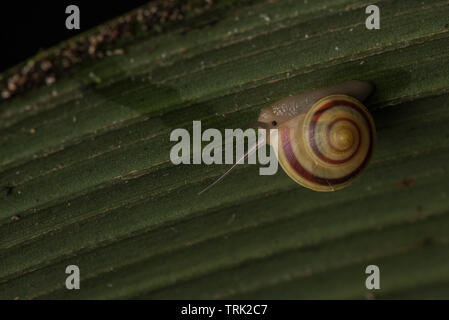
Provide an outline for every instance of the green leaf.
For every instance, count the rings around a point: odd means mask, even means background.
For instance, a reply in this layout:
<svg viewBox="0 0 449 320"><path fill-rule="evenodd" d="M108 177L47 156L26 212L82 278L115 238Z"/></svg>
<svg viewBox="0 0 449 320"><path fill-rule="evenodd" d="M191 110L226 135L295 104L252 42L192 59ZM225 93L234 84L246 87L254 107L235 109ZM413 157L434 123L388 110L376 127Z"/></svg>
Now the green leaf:
<svg viewBox="0 0 449 320"><path fill-rule="evenodd" d="M377 1L381 15L381 30L367 30L365 9L370 0L261 1L216 1L210 6L201 1L189 1L179 22L156 23L147 31L140 30L107 45L103 50L122 53L83 59L66 70L56 73L55 84L32 83L0 104L0 298L12 299L199 298L359 298L449 298L449 77L449 0ZM241 165L217 186L200 196L196 194L230 167L225 165L173 165L170 161L170 132L177 127L191 130L193 120L201 120L203 128L239 128L256 119L260 109L288 95L352 79L366 80L376 85L376 91L366 102L377 126L377 144L372 164L350 187L331 193L318 193L298 186L281 170L274 176L260 176L256 165ZM81 42L116 24L118 19L31 58L38 65L47 58L57 65L61 47ZM381 290L370 291L365 288L365 268L372 263L381 269ZM81 290L65 289L65 267L74 264L81 269ZM24 69L25 62L0 75L2 84Z"/></svg>

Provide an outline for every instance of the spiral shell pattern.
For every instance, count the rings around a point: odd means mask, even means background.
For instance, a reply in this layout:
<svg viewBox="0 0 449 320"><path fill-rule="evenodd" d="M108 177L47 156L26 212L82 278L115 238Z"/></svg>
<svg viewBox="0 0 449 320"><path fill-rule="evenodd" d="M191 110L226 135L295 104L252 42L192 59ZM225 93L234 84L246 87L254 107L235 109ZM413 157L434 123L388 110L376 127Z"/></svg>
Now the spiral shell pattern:
<svg viewBox="0 0 449 320"><path fill-rule="evenodd" d="M349 96L343 95L332 95L324 98L315 103L307 113L296 118L287 126L280 129L279 136L279 142L278 158L281 165L290 177L298 183L304 186L317 191L333 191L344 187L352 182L366 167L373 153L375 142L375 127L372 117L361 102Z"/></svg>

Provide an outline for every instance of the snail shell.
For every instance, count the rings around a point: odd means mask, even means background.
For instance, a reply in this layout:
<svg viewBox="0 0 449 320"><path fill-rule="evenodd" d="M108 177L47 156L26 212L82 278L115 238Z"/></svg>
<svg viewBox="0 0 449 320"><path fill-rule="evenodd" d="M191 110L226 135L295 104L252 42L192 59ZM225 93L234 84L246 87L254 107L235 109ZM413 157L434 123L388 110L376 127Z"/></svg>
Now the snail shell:
<svg viewBox="0 0 449 320"><path fill-rule="evenodd" d="M259 125L264 128L278 128L277 134L270 136L268 142L273 145L279 162L286 173L297 183L311 189L318 191L333 191L347 186L366 168L373 153L375 142L375 127L373 119L365 107L359 100L363 100L373 91L373 87L369 83L357 81L349 81L339 85L323 88L299 95L286 98L268 108L263 108L258 121Z"/></svg>

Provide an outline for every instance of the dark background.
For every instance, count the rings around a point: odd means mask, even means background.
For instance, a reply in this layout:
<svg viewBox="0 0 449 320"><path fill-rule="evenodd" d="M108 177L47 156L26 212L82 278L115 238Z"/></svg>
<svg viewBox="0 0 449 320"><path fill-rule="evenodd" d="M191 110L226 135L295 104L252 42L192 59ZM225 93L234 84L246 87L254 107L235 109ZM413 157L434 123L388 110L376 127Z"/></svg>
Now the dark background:
<svg viewBox="0 0 449 320"><path fill-rule="evenodd" d="M98 0L82 1L69 1L65 0L51 1L13 1L9 0L0 2L0 72L11 67L37 53L40 49L44 49L52 46L79 33L87 30L106 21L148 2L148 0L129 0L107 1ZM71 4L77 5L80 10L80 30L68 30L65 26L65 21L68 15L65 12L66 7Z"/></svg>

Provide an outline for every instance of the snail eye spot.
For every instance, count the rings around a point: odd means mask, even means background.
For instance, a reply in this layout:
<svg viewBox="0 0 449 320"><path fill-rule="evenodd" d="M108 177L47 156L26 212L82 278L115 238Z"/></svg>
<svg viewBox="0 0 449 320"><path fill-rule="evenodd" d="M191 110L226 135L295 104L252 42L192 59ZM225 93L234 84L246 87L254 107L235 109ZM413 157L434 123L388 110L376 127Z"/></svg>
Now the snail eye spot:
<svg viewBox="0 0 449 320"><path fill-rule="evenodd" d="M272 123L270 123L274 126L278 125L277 124L277 122L276 121L272 121Z"/></svg>

